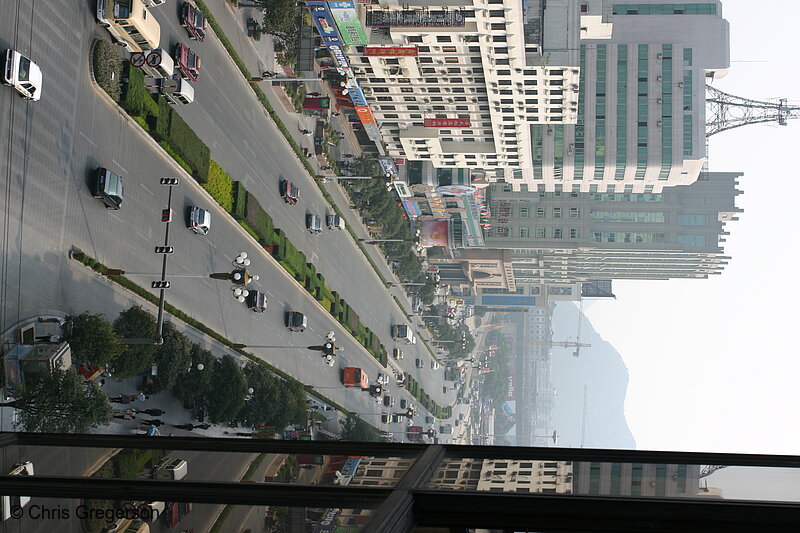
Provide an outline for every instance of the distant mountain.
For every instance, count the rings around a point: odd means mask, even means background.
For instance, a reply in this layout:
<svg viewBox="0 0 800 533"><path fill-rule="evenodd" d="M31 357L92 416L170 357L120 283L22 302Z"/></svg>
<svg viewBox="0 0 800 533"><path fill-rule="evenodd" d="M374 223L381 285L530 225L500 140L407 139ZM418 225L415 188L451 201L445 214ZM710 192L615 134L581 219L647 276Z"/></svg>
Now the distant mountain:
<svg viewBox="0 0 800 533"><path fill-rule="evenodd" d="M591 348L582 348L578 358L572 356L574 348L552 348L551 382L557 391L552 417L552 426L561 436L557 445L567 447L580 447L584 399L584 384L587 388L587 417L584 444L586 448L604 448L635 449L635 441L624 417L624 404L628 382L628 371L620 355L611 344L605 342L593 328L587 317L583 316L580 342L592 344ZM555 341L575 340L579 310L573 303L564 302L556 305L552 321Z"/></svg>

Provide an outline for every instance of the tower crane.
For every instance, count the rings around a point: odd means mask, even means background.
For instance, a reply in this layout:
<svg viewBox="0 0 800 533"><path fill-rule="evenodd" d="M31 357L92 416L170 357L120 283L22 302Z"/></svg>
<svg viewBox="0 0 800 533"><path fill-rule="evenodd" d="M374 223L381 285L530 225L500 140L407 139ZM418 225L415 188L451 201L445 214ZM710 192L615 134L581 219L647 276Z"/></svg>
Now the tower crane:
<svg viewBox="0 0 800 533"><path fill-rule="evenodd" d="M580 448L584 448L586 428L588 409L588 405L587 401L588 395L588 386L584 384L583 404L582 425L581 429Z"/></svg>

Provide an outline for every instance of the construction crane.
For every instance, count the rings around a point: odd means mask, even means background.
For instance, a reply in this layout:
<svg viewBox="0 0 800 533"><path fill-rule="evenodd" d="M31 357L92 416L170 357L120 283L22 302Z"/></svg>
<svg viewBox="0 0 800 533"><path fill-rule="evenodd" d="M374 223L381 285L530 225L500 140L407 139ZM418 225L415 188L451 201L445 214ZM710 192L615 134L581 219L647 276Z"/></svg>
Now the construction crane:
<svg viewBox="0 0 800 533"><path fill-rule="evenodd" d="M700 471L699 475L699 479L701 479L709 476L715 472L722 469L726 468L731 465L703 465Z"/></svg>
<svg viewBox="0 0 800 533"><path fill-rule="evenodd" d="M588 395L588 386L584 384L583 406L582 423L580 443L580 448L584 448L586 428L588 409L588 405L587 401Z"/></svg>
<svg viewBox="0 0 800 533"><path fill-rule="evenodd" d="M578 321L576 335L576 343L575 350L573 353L573 357L579 357L580 350L581 346L580 341L581 332L581 328L583 320L583 305L584 301L582 297L579 301L579 306Z"/></svg>

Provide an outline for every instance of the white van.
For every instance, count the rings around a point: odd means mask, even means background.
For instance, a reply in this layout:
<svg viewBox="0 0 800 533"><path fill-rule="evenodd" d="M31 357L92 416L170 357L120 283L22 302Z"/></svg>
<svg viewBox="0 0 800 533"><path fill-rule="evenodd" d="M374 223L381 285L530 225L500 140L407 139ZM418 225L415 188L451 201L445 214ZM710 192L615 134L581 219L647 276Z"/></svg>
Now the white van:
<svg viewBox="0 0 800 533"><path fill-rule="evenodd" d="M4 53L4 59L2 83L12 87L25 99L34 101L38 101L41 96L42 82L43 78L42 73L38 66L27 57L12 49L7 49Z"/></svg>
<svg viewBox="0 0 800 533"><path fill-rule="evenodd" d="M169 103L176 105L185 105L193 102L194 98L194 90L191 84L187 80L183 79L178 75L173 75L171 78L155 79L156 86L161 94L167 99Z"/></svg>
<svg viewBox="0 0 800 533"><path fill-rule="evenodd" d="M171 56L162 48L158 48L147 53L145 63L141 68L145 75L155 78L171 78L174 74L174 62Z"/></svg>
<svg viewBox="0 0 800 533"><path fill-rule="evenodd" d="M336 215L326 215L326 222L328 229L342 230L346 229L345 228L345 222L340 216Z"/></svg>
<svg viewBox="0 0 800 533"><path fill-rule="evenodd" d="M403 324L398 325L394 325L392 328L392 336L394 340L408 344L416 344L416 339L414 334L410 326Z"/></svg>
<svg viewBox="0 0 800 533"><path fill-rule="evenodd" d="M158 478L166 478L174 480L179 480L184 478L188 472L188 464L186 460L180 459L175 459L167 462L163 462L153 470L153 477Z"/></svg>

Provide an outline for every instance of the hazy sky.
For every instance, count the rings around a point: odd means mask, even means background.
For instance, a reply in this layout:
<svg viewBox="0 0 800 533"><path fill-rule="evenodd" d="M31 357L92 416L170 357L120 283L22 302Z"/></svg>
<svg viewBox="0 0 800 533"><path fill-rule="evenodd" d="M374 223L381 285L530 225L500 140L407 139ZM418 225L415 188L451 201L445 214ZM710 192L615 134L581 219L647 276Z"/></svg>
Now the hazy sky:
<svg viewBox="0 0 800 533"><path fill-rule="evenodd" d="M800 195L800 118L787 126L753 125L718 134L710 139L710 171L743 171L739 187L745 191L736 202L744 211L737 222L729 223L725 254L733 257L723 274L704 280L615 282L616 301L596 301L584 308L598 332L618 349L631 373L625 414L639 449L652 449L799 454L800 446L800 314L797 309L800 293L798 238L790 230L796 224ZM790 15L797 6L796 0L767 0L755 3L749 0L723 0L723 15L731 25L731 68L729 74L713 84L722 91L755 99L788 98L790 103L800 104L796 19Z"/></svg>

